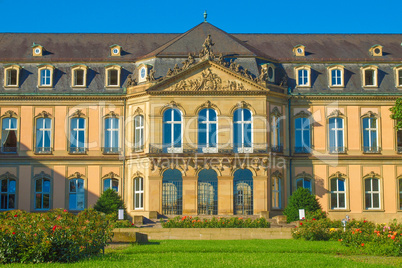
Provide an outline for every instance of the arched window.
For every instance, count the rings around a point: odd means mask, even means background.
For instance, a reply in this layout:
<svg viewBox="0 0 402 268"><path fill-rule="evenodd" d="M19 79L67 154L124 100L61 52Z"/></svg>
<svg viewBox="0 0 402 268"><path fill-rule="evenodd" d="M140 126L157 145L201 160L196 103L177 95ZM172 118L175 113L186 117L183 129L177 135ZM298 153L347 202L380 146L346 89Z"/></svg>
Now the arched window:
<svg viewBox="0 0 402 268"><path fill-rule="evenodd" d="M329 129L329 152L332 153L343 153L345 152L344 141L344 119L340 117L332 117L328 119Z"/></svg>
<svg viewBox="0 0 402 268"><path fill-rule="evenodd" d="M119 180L114 178L108 178L104 179L104 188L103 188L105 192L108 189L112 189L116 191L117 192L119 192Z"/></svg>
<svg viewBox="0 0 402 268"><path fill-rule="evenodd" d="M198 214L203 215L217 215L218 211L218 181L216 172L212 169L204 169L199 172L198 177Z"/></svg>
<svg viewBox="0 0 402 268"><path fill-rule="evenodd" d="M2 154L3 153L16 153L17 151L17 118L9 117L7 117L2 119L2 126L1 141L1 145L0 145Z"/></svg>
<svg viewBox="0 0 402 268"><path fill-rule="evenodd" d="M312 182L310 178L306 177L299 177L296 181L296 189L300 188L304 188L308 189L312 194Z"/></svg>
<svg viewBox="0 0 402 268"><path fill-rule="evenodd" d="M277 175L276 175L272 177L272 208L276 209L280 209L281 207L281 177Z"/></svg>
<svg viewBox="0 0 402 268"><path fill-rule="evenodd" d="M203 109L199 112L198 123L198 143L199 147L203 153L218 153L217 146L217 115L215 110L209 108L207 109Z"/></svg>
<svg viewBox="0 0 402 268"><path fill-rule="evenodd" d="M373 176L369 176L364 180L365 186L365 209L369 210L372 209L380 209L381 207L380 183L379 179Z"/></svg>
<svg viewBox="0 0 402 268"><path fill-rule="evenodd" d="M142 177L138 177L134 179L134 208L137 209L143 209L144 206L143 205L144 192L143 179Z"/></svg>
<svg viewBox="0 0 402 268"><path fill-rule="evenodd" d="M253 150L252 145L252 114L250 110L242 108L235 110L233 118L234 128L234 148L236 153L252 153Z"/></svg>
<svg viewBox="0 0 402 268"><path fill-rule="evenodd" d="M373 115L375 114L369 114L368 116L363 118L363 151L366 153L378 153L379 151L378 136L378 119Z"/></svg>
<svg viewBox="0 0 402 268"><path fill-rule="evenodd" d="M35 210L46 210L50 209L51 199L51 182L49 178L40 176L35 180Z"/></svg>
<svg viewBox="0 0 402 268"><path fill-rule="evenodd" d="M85 180L76 178L74 179L70 179L69 182L69 209L72 210L81 210L85 209L85 196L84 181Z"/></svg>
<svg viewBox="0 0 402 268"><path fill-rule="evenodd" d="M77 117L75 117L70 119L70 153L85 153L86 149L85 143L86 131L86 122L85 118Z"/></svg>
<svg viewBox="0 0 402 268"><path fill-rule="evenodd" d="M165 215L182 215L182 202L183 198L182 187L182 175L180 171L176 169L168 169L163 173L162 188L162 213Z"/></svg>
<svg viewBox="0 0 402 268"><path fill-rule="evenodd" d="M138 115L134 117L134 150L135 152L139 152L144 150L144 118L142 115Z"/></svg>
<svg viewBox="0 0 402 268"><path fill-rule="evenodd" d="M52 125L52 119L50 118L37 118L36 121L36 145L35 152L38 153L51 153L52 149L51 147Z"/></svg>
<svg viewBox="0 0 402 268"><path fill-rule="evenodd" d="M183 129L182 128L182 114L180 110L176 108L172 108L165 111L163 115L163 152L172 153L180 153L183 151L182 140Z"/></svg>
<svg viewBox="0 0 402 268"><path fill-rule="evenodd" d="M7 174L0 177L0 210L5 210L16 209L16 180L10 176L9 177Z"/></svg>
<svg viewBox="0 0 402 268"><path fill-rule="evenodd" d="M234 214L239 215L253 215L253 179L252 172L247 169L237 169L234 174Z"/></svg>
<svg viewBox="0 0 402 268"><path fill-rule="evenodd" d="M104 148L104 153L116 154L119 153L119 118L115 116L111 117L108 117L104 119L105 125L105 129Z"/></svg>
<svg viewBox="0 0 402 268"><path fill-rule="evenodd" d="M330 182L331 200L331 209L346 209L346 188L345 179L338 177L333 177L335 178L331 178Z"/></svg>

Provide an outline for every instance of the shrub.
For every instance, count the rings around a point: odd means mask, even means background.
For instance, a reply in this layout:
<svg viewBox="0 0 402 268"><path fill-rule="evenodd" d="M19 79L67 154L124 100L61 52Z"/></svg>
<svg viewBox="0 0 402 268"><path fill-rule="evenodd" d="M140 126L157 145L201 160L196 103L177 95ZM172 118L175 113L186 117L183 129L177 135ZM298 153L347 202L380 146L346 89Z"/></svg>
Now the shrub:
<svg viewBox="0 0 402 268"><path fill-rule="evenodd" d="M99 198L94 206L94 210L108 214L113 215L111 219L116 220L118 219L118 209L123 209L125 210L124 214L126 219L126 209L123 201L116 191L112 189L107 189Z"/></svg>
<svg viewBox="0 0 402 268"><path fill-rule="evenodd" d="M174 218L162 223L162 228L270 228L270 223L264 218L260 218L255 220L249 219L243 219L242 217L236 218L237 217L227 218L217 218L213 217L212 219L206 219L202 220L197 217L193 218L190 216L184 216L182 217L178 216Z"/></svg>
<svg viewBox="0 0 402 268"><path fill-rule="evenodd" d="M285 209L283 213L283 214L287 216L287 221L288 223L299 219L299 209L305 209L306 213L309 212L313 212L318 213L317 210L321 211L321 207L318 201L315 196L316 195L311 194L309 190L304 188L299 188L290 196L288 205Z"/></svg>
<svg viewBox="0 0 402 268"><path fill-rule="evenodd" d="M311 241L316 241L325 240L323 241L332 240L338 240L342 231L340 228L342 223L339 221L333 221L329 219L325 218L318 219L312 218L299 223L298 227L292 230L292 237L296 239L301 239ZM313 213L319 215L317 216L322 216L322 213Z"/></svg>
<svg viewBox="0 0 402 268"><path fill-rule="evenodd" d="M69 213L65 210L58 209L45 213L29 213L17 210L0 213L0 263L11 263L15 262L22 263L61 262L73 262L85 257L91 256L100 253L101 249L111 240L112 234L112 229L104 215L92 209L86 210L76 215Z"/></svg>

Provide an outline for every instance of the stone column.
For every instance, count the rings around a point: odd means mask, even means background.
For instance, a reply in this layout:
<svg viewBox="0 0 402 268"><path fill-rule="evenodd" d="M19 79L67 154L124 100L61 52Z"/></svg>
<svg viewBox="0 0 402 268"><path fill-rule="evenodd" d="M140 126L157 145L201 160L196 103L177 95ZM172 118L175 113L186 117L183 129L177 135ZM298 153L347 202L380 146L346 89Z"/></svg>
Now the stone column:
<svg viewBox="0 0 402 268"><path fill-rule="evenodd" d="M218 215L233 215L233 177L231 176L218 176Z"/></svg>
<svg viewBox="0 0 402 268"><path fill-rule="evenodd" d="M268 177L266 176L254 176L253 179L253 191L254 199L253 210L254 210L253 214L258 214L263 211L268 211L268 199L270 195L268 193Z"/></svg>
<svg viewBox="0 0 402 268"><path fill-rule="evenodd" d="M197 177L191 176L184 176L183 179L183 215L197 215Z"/></svg>

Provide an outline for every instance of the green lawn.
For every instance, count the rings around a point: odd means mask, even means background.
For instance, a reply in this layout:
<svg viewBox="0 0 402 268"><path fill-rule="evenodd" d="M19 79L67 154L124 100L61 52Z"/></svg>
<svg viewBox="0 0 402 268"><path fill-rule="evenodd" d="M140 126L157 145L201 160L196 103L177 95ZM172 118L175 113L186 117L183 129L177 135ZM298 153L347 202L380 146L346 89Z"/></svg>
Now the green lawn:
<svg viewBox="0 0 402 268"><path fill-rule="evenodd" d="M295 268L311 266L315 267L322 266L349 267L402 267L402 258L390 257L379 257L359 255L350 255L345 247L341 246L338 242L312 242L296 240L247 240L225 241L180 241L170 240L168 241L153 241L145 245L113 246L107 249L105 255L72 264L13 265L7 265L6 267L99 267L192 267L222 267L226 266L239 267L261 267L266 266Z"/></svg>

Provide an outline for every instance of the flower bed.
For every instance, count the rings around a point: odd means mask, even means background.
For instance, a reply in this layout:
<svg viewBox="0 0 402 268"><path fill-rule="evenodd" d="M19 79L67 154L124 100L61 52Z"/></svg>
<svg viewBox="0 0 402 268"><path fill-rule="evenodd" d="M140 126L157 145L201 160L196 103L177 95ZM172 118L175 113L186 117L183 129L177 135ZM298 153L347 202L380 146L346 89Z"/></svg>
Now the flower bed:
<svg viewBox="0 0 402 268"><path fill-rule="evenodd" d="M113 226L108 222L108 218L100 213L93 210L86 210L76 215L69 213L66 210L59 209L44 213L29 213L17 210L0 213L0 263L29 263L52 262L72 262L80 259L86 257L100 253L103 248L111 239Z"/></svg>
<svg viewBox="0 0 402 268"><path fill-rule="evenodd" d="M167 228L270 228L270 223L264 218L260 218L255 220L232 217L233 218L218 218L206 219L202 220L198 217L186 216L180 217L178 216L173 219L166 220L166 222L162 221L162 227Z"/></svg>

